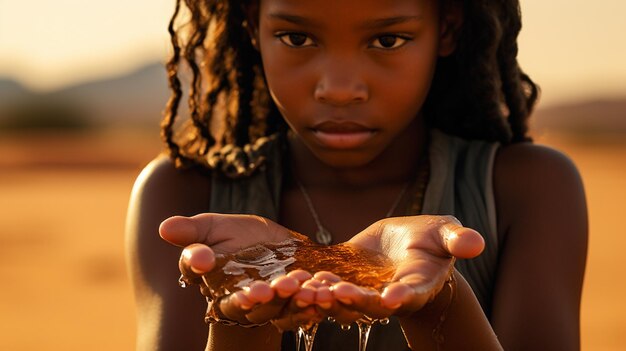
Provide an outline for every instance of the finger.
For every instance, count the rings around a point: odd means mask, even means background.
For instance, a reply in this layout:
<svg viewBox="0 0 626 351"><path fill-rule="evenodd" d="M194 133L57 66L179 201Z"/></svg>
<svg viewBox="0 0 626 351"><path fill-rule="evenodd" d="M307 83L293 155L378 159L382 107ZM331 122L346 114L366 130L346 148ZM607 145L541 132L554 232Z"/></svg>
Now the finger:
<svg viewBox="0 0 626 351"><path fill-rule="evenodd" d="M224 314L230 317L240 320L245 319L246 322L255 324L264 323L278 316L288 300L278 298L269 283L262 281L255 281L240 291L236 292L230 296L229 305L221 305Z"/></svg>
<svg viewBox="0 0 626 351"><path fill-rule="evenodd" d="M305 286L303 285L298 292L295 293L292 299L295 304L298 308L303 309L314 304L315 302L316 288L312 286Z"/></svg>
<svg viewBox="0 0 626 351"><path fill-rule="evenodd" d="M243 291L238 291L217 301L218 305L217 311L220 315L220 318L224 318L230 320L243 324L249 323L249 321L246 317L246 314L249 313L253 306L252 302L248 300Z"/></svg>
<svg viewBox="0 0 626 351"><path fill-rule="evenodd" d="M274 291L270 285L270 284L264 281L254 281L248 286L243 289L243 293L249 301L253 303L253 304L266 303L270 301L274 298Z"/></svg>
<svg viewBox="0 0 626 351"><path fill-rule="evenodd" d="M316 310L312 305L304 309L293 310L289 309L284 315L279 318L272 320L272 324L280 330L282 331L289 330L294 330L301 326L305 325L309 325L312 323L318 323L322 321L323 317Z"/></svg>
<svg viewBox="0 0 626 351"><path fill-rule="evenodd" d="M292 330L301 325L306 325L312 322L318 322L322 320L324 315L318 311L317 306L313 303L315 298L311 286L297 291L299 292L289 300L282 312L282 316L271 321L275 326L281 330ZM307 303L303 303L300 301L307 301Z"/></svg>
<svg viewBox="0 0 626 351"><path fill-rule="evenodd" d="M278 318L284 309L285 305L288 303L288 299L282 299L276 296L272 300L266 303L256 305L250 312L245 315L248 320L252 323L259 324Z"/></svg>
<svg viewBox="0 0 626 351"><path fill-rule="evenodd" d="M326 285L330 286L339 282L342 280L339 276L331 272L325 271L320 271L316 273L315 273L313 277L315 279L321 282Z"/></svg>
<svg viewBox="0 0 626 351"><path fill-rule="evenodd" d="M359 304L358 302L351 305L346 305L334 299L333 299L330 305L332 307L323 310L318 304L318 309L322 315L330 316L336 322L342 325L349 325L354 322L361 319L380 319L388 317L392 314L393 311L382 307L379 302L364 306Z"/></svg>
<svg viewBox="0 0 626 351"><path fill-rule="evenodd" d="M286 276L292 277L298 280L300 284L301 284L308 280L312 278L312 275L308 272L304 270L298 269L288 272Z"/></svg>
<svg viewBox="0 0 626 351"><path fill-rule="evenodd" d="M347 306L351 306L358 297L363 294L362 289L354 284L348 282L342 281L332 286L331 290L336 300Z"/></svg>
<svg viewBox="0 0 626 351"><path fill-rule="evenodd" d="M284 299L289 297L296 293L300 288L301 282L293 276L285 275L287 276L282 276L275 279L270 283L271 288L275 290L276 293L279 297Z"/></svg>
<svg viewBox="0 0 626 351"><path fill-rule="evenodd" d="M377 290L362 287L346 282L342 282L334 285L331 289L335 298L352 311L357 311L371 318L383 318L389 316L392 311L381 304L381 298L380 294Z"/></svg>
<svg viewBox="0 0 626 351"><path fill-rule="evenodd" d="M333 306L334 297L333 294L328 286L322 286L317 289L315 297L315 304L325 312L331 309Z"/></svg>
<svg viewBox="0 0 626 351"><path fill-rule="evenodd" d="M199 276L212 270L215 266L215 254L208 246L201 244L191 244L182 251L179 263L180 272L188 276Z"/></svg>
<svg viewBox="0 0 626 351"><path fill-rule="evenodd" d="M236 292L229 296L230 298L229 299L230 305L238 309L244 310L246 311L251 310L254 305L254 302L249 299L244 290L241 290Z"/></svg>
<svg viewBox="0 0 626 351"><path fill-rule="evenodd" d="M425 292L421 293L417 292L414 287L409 284L401 282L391 283L381 294L381 305L386 308L391 310L414 311L421 309L430 299L430 294Z"/></svg>
<svg viewBox="0 0 626 351"><path fill-rule="evenodd" d="M472 258L478 256L483 251L485 244L483 237L475 230L465 227L455 223L450 223L441 227L440 232L443 241L444 247L451 256L462 258Z"/></svg>

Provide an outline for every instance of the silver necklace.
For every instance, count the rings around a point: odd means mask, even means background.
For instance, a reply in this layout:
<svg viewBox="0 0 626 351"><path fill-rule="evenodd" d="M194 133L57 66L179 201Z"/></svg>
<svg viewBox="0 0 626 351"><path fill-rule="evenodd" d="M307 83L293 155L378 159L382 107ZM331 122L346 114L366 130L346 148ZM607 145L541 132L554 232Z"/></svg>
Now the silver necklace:
<svg viewBox="0 0 626 351"><path fill-rule="evenodd" d="M311 214L315 222L317 227L317 231L315 235L315 238L318 243L325 245L331 245L333 237L331 233L323 226L315 209L308 193L306 189L302 183L298 180L296 180ZM407 183L400 192L387 213L386 212L385 218L390 217L396 209L400 201L407 190L410 183Z"/></svg>

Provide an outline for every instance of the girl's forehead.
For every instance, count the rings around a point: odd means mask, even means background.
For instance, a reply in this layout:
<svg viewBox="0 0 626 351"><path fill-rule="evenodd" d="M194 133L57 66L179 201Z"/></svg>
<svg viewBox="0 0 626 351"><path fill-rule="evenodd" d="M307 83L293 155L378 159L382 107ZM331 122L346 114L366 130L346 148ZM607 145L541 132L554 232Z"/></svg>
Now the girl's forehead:
<svg viewBox="0 0 626 351"><path fill-rule="evenodd" d="M312 18L319 17L323 18L336 17L350 18L361 17L366 18L405 15L409 14L413 16L423 14L427 8L432 5L436 4L437 0L260 0L260 5L261 15L269 16L273 16L277 14L287 14L304 18Z"/></svg>

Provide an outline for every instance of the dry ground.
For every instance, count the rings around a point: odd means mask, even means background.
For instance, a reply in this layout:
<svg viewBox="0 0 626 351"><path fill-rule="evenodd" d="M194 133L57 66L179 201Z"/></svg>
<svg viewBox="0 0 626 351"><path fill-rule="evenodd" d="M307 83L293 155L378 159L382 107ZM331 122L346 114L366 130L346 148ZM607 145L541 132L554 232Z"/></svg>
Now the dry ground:
<svg viewBox="0 0 626 351"><path fill-rule="evenodd" d="M130 135L116 136L113 145L110 137L80 137L59 144L54 137L37 143L32 139L0 138L0 279L3 283L0 292L0 350L129 350L134 348L134 316L132 296L124 265L123 230L126 204L133 181L140 168L159 150L155 144ZM543 137L542 142L554 145L568 153L580 168L587 190L591 229L589 257L582 310L583 350L626 350L626 304L622 300L626 293L626 282L621 279L620 269L626 238L621 231L626 195L626 143L576 143L554 137ZM120 150L132 150L121 156ZM89 157L97 153L95 160Z"/></svg>

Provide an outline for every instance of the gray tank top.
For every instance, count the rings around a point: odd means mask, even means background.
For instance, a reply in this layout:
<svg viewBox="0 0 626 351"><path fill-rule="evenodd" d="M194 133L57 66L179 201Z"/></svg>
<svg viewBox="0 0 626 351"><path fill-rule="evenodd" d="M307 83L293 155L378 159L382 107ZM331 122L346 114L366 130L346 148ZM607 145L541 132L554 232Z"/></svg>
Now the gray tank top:
<svg viewBox="0 0 626 351"><path fill-rule="evenodd" d="M425 193L422 214L451 215L456 217L466 226L474 229L483 235L486 245L484 252L477 258L466 260L457 260L456 267L471 286L485 313L489 317L499 249L497 232L495 203L492 178L494 158L499 144L481 141L460 139L433 129L429 148L430 176ZM255 214L277 221L279 211L282 180L282 171L284 152L278 137L273 137L263 149L266 159L265 164L251 176L239 179L231 179L214 172L211 191L210 211L216 213ZM315 343L315 350L357 350L357 333L354 327L347 333L334 324L324 323L320 327ZM367 351L380 350L403 350L408 348L397 319L393 318L389 326L380 326L375 324L371 332ZM283 350L294 350L293 337L286 332L283 342Z"/></svg>

